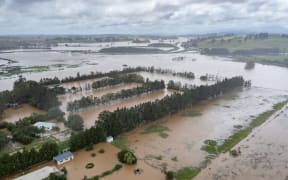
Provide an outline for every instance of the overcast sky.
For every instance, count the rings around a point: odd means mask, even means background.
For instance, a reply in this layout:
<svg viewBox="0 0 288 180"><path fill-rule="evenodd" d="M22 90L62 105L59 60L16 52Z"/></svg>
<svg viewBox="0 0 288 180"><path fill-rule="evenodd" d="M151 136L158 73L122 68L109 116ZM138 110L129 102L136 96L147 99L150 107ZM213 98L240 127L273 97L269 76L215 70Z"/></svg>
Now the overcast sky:
<svg viewBox="0 0 288 180"><path fill-rule="evenodd" d="M216 32L247 31L252 32L288 32L288 0L0 0L0 34L113 34L186 34Z"/></svg>

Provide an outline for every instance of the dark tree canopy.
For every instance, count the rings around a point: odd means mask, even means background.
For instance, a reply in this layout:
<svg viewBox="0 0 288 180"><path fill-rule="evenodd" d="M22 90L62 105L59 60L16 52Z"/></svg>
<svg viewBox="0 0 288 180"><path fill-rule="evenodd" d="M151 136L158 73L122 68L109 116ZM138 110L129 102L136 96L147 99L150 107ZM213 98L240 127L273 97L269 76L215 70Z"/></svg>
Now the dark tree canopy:
<svg viewBox="0 0 288 180"><path fill-rule="evenodd" d="M76 131L84 130L83 129L83 119L80 115L76 114L70 114L68 117L66 124L67 126Z"/></svg>

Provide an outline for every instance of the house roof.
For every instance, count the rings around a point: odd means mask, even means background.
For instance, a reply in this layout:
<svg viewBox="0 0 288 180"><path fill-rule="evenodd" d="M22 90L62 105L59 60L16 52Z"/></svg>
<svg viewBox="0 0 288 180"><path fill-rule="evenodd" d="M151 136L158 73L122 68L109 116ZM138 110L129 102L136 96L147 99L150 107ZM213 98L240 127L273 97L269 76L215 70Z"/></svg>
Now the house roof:
<svg viewBox="0 0 288 180"><path fill-rule="evenodd" d="M69 151L67 151L63 153L53 157L53 159L57 161L61 161L65 159L73 156L73 154Z"/></svg>
<svg viewBox="0 0 288 180"><path fill-rule="evenodd" d="M37 122L32 126L35 126L39 128L43 127L52 129L55 125L56 127L56 124L55 123L43 122Z"/></svg>

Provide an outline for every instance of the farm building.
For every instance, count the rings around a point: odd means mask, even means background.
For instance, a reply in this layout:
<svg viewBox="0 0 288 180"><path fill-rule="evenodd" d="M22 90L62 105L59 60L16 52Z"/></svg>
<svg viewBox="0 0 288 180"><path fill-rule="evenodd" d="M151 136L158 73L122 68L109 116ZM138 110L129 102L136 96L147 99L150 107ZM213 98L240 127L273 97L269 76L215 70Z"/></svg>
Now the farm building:
<svg viewBox="0 0 288 180"><path fill-rule="evenodd" d="M44 128L46 130L52 130L54 126L55 128L56 126L56 124L55 123L41 122L37 122L32 126L38 127L36 128L40 129Z"/></svg>
<svg viewBox="0 0 288 180"><path fill-rule="evenodd" d="M47 166L42 168L27 174L19 177L14 179L17 180L41 180L47 178L50 174L51 173L60 173L58 174L62 173L55 167L49 166Z"/></svg>
<svg viewBox="0 0 288 180"><path fill-rule="evenodd" d="M63 152L63 153L58 155L54 157L53 158L53 159L57 164L58 165L62 164L69 161L73 160L74 158L73 154L69 151L65 151L67 152Z"/></svg>

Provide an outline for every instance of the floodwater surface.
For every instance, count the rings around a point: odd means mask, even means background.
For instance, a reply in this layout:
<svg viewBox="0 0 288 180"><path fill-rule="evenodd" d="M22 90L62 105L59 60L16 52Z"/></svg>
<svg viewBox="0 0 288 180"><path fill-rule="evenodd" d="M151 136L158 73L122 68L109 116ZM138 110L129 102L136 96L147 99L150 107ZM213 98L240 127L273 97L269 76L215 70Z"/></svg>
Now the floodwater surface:
<svg viewBox="0 0 288 180"><path fill-rule="evenodd" d="M15 108L9 108L5 110L4 111L4 112L0 121L11 122L9 123L14 123L20 119L22 119L31 115L34 113L39 114L45 114L45 111L38 109L27 104L22 104Z"/></svg>
<svg viewBox="0 0 288 180"><path fill-rule="evenodd" d="M288 153L287 155L288 145L287 141L288 133L288 105L275 114L261 126L253 130L253 132L246 138L239 143L234 149L240 149L241 153L239 157L233 157L229 155L229 153L224 154L215 160L194 179L198 180L221 180L240 180L244 179L251 180L269 180L273 179L286 180L288 177Z"/></svg>
<svg viewBox="0 0 288 180"><path fill-rule="evenodd" d="M284 77L288 77L288 72L287 68L272 66L257 64L254 69L248 71L244 69L245 63L229 61L232 59L217 57L207 56L197 53L192 53L186 52L182 53L160 54L117 55L110 55L95 53L88 54L74 53L46 52L38 52L37 57L27 55L27 60L22 60L21 56L27 52L22 52L18 56L17 51L15 54L7 53L9 57L6 58L12 57L20 63L24 63L28 66L40 62L44 64L55 64L55 60L59 59L69 64L72 56L72 60L77 62L88 61L93 64L97 63L97 65L84 64L76 68L69 68L57 71L49 71L26 74L22 75L28 79L39 81L40 79L45 77L52 78L56 76L60 78L60 79L69 76L76 76L77 72L81 74L88 74L92 71L97 71L104 72L122 69L124 64L131 67L142 66L148 67L149 66L155 66L156 68L169 69L179 72L194 72L197 78L208 73L222 77L229 77L242 75L246 80L252 80L253 86L285 90L288 90L288 83L284 83L280 80ZM17 76L7 77L2 76L0 82L1 83L0 90L12 89L13 83L17 78ZM57 53L60 55L55 55L51 60L46 58L46 53ZM185 57L183 61L172 61L172 58ZM1 56L5 56L4 52Z"/></svg>
<svg viewBox="0 0 288 180"><path fill-rule="evenodd" d="M288 97L282 95L283 91L276 91L259 88L252 88L250 89L238 90L227 94L216 99L207 101L181 112L144 126L133 131L123 134L124 137L127 141L129 147L134 150L137 155L147 161L151 165L160 169L167 168L170 170L176 170L185 167L200 167L205 158L208 154L200 149L206 139L212 139L217 141L220 143L225 139L230 136L237 125L247 126L251 119L264 111L268 110L276 103L283 100ZM145 129L155 125L169 128L165 132L168 136L163 138L160 133L144 133ZM161 159L155 158L161 156Z"/></svg>

